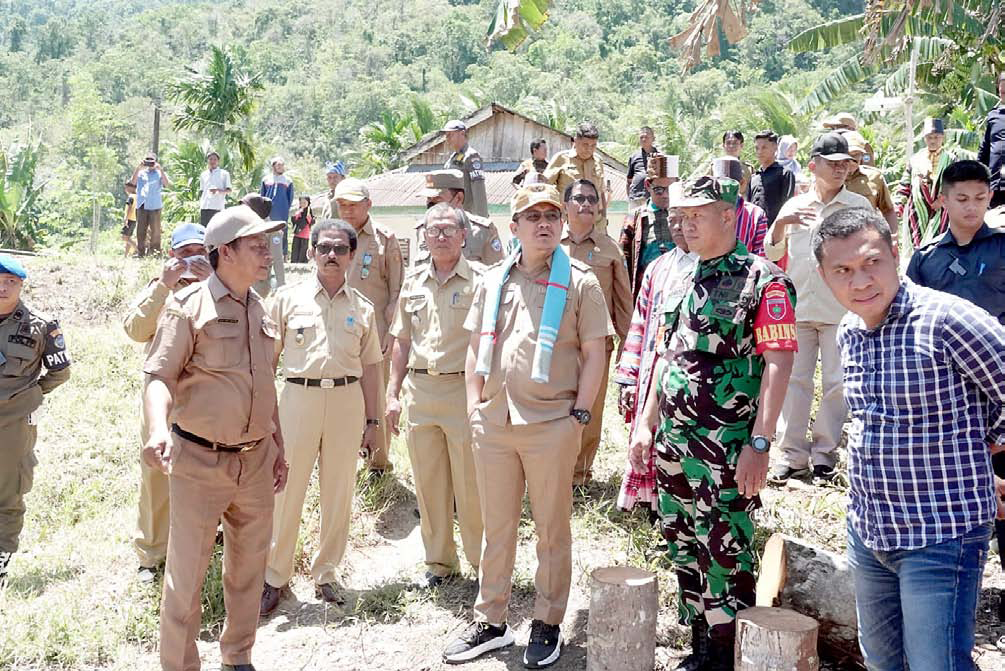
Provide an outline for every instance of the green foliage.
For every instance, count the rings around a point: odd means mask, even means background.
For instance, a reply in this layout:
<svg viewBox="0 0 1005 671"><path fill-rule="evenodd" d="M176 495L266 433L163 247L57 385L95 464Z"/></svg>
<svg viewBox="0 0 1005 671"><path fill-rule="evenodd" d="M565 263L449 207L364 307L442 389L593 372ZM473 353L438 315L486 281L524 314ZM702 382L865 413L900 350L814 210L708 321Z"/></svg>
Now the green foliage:
<svg viewBox="0 0 1005 671"><path fill-rule="evenodd" d="M548 17L548 10L551 4L550 0L498 0L497 9L488 29L488 42L498 41L508 49L515 49L523 43L530 32L539 29Z"/></svg>
<svg viewBox="0 0 1005 671"><path fill-rule="evenodd" d="M0 146L0 247L31 250L42 240L42 233L38 226L38 221L40 206L39 199L43 186L36 183L36 170L42 151L40 143L30 140L26 143Z"/></svg>

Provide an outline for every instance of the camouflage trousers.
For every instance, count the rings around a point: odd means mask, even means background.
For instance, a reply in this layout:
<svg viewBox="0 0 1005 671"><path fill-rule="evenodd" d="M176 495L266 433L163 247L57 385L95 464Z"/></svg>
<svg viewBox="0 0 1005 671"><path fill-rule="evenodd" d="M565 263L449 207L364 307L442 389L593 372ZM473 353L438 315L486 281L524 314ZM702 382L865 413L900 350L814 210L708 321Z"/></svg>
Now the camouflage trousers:
<svg viewBox="0 0 1005 671"><path fill-rule="evenodd" d="M668 544L668 556L674 564L679 586L678 603L680 624L689 625L703 615L708 624L711 639L728 643L735 635L735 618L738 611L755 605L755 587L752 512L761 505L758 498L748 499L739 495L735 480L735 463L747 438L730 441L730 446L710 445L707 436L700 440L702 446L694 451L686 445L670 445L664 436L657 443L656 463L659 511L662 533ZM692 456L696 451L706 455L719 452L715 461ZM680 438L679 427L673 432Z"/></svg>

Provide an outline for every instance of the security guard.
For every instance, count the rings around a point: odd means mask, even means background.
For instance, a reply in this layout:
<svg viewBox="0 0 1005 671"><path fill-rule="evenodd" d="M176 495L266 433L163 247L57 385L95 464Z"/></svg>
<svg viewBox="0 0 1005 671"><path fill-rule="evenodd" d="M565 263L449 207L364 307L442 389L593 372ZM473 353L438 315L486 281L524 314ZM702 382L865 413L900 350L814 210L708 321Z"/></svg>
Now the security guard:
<svg viewBox="0 0 1005 671"><path fill-rule="evenodd" d="M382 335L381 350L384 357L379 386L378 401L375 417L384 417L384 402L389 371L392 337L389 331L401 288L404 269L401 249L394 233L373 221L369 213L371 205L368 189L363 181L349 177L336 186L335 197L343 220L352 225L357 234L358 246L347 275L348 286L359 290L374 306L378 334ZM376 428L375 444L369 460L371 472L378 475L392 468L389 458L390 434L381 425Z"/></svg>
<svg viewBox="0 0 1005 671"><path fill-rule="evenodd" d="M467 127L461 120L449 120L442 130L445 134L445 144L451 152L444 164L443 168L459 170L463 175L463 187L465 194L466 209L475 214L482 217L489 217L484 173L480 154L468 144Z"/></svg>
<svg viewBox="0 0 1005 671"><path fill-rule="evenodd" d="M766 481L770 440L782 404L796 345L793 283L775 265L749 253L735 235L735 208L739 183L735 180L705 176L686 184L681 198L670 203L682 209L684 237L700 260L691 281L678 285L662 304L665 351L657 367L643 412L635 426L630 455L633 470L644 472L653 435L650 428L657 425L656 462L662 530L679 580L679 622L691 625L693 652L677 669L732 670L736 612L754 604L754 560L752 511L761 505L757 496Z"/></svg>
<svg viewBox="0 0 1005 671"><path fill-rule="evenodd" d="M27 307L20 299L26 272L23 266L12 256L0 254L0 437L0 562L0 589L5 585L9 562L17 550L25 512L24 496L31 490L36 459L33 451L37 436L35 412L41 405L43 396L70 378L70 361L58 321L43 316Z"/></svg>
<svg viewBox="0 0 1005 671"><path fill-rule="evenodd" d="M150 344L156 331L158 319L167 300L173 292L185 288L191 283L207 279L213 271L207 260L204 242L205 228L197 224L187 223L179 226L172 232L169 258L165 263L159 276L149 282L142 292L133 301L123 321L125 332L132 340L145 344L145 354L149 353ZM139 579L144 582L152 580L156 569L166 558L169 526L169 496L168 477L158 469L152 468L141 459L141 481L136 532L132 541L139 560ZM145 445L149 437L141 402L140 425L141 445Z"/></svg>
<svg viewBox="0 0 1005 671"><path fill-rule="evenodd" d="M595 185L588 180L577 180L563 193L567 224L562 237L561 247L570 257L588 265L599 282L604 294L607 308L619 342L623 342L629 328L634 304L630 282L623 254L618 244L602 229L598 229L595 222L595 213L599 203L599 193ZM614 338L608 338L606 342L606 357L600 390L591 409L592 421L585 427L575 469L573 485L585 485L592 476L592 465L601 439L610 360L614 347Z"/></svg>
<svg viewBox="0 0 1005 671"><path fill-rule="evenodd" d="M573 141L573 148L559 152L553 156L544 172L546 181L556 186L559 194L563 194L570 184L578 179L588 179L600 190L601 199L596 213L596 222L606 231L607 197L603 162L594 155L599 139L599 132L594 124L587 122L578 125Z"/></svg>
<svg viewBox="0 0 1005 671"><path fill-rule="evenodd" d="M270 315L280 329L276 355L283 351L283 373L286 382L279 403L279 415L291 470L287 489L276 498L271 546L261 604L261 616L273 612L292 578L293 564L305 495L315 462L319 467L321 534L311 567L318 597L331 604L343 601L334 574L346 548L355 480L357 452L369 454L379 422L376 414L382 357L373 304L345 281L357 251L358 238L353 227L340 220L326 219L312 227L309 257L317 263L315 276L277 292L270 302Z"/></svg>
<svg viewBox="0 0 1005 671"><path fill-rule="evenodd" d="M503 258L503 247L495 224L488 218L472 214L463 210L465 194L463 186L463 175L459 170L445 169L426 173L425 180L426 186L420 193L420 197L425 198L427 208L440 203L446 203L455 207L461 212L462 218L460 224L466 231L463 249L463 253L466 259L488 265L492 265ZM427 263L430 256L424 229L426 217L421 217L416 226L416 255L412 265Z"/></svg>
<svg viewBox="0 0 1005 671"><path fill-rule="evenodd" d="M463 549L469 564L478 571L483 530L471 446L470 428L465 415L464 363L469 336L462 326L484 267L463 257L467 231L463 226L464 210L442 202L428 209L421 232L427 237L431 261L412 269L406 279L391 330L395 340L386 404L389 429L396 434L402 406L398 399L404 380L408 421L405 435L413 470L427 570L424 582L432 588L460 571L453 534L455 508L457 513Z"/></svg>
<svg viewBox="0 0 1005 671"><path fill-rule="evenodd" d="M485 272L463 327L471 333L465 371L467 406L484 529L474 623L443 652L444 660L453 664L514 643L512 631L506 624L518 530L525 488L529 495L538 541L537 596L524 663L527 668L543 668L556 662L561 652L560 624L565 614L571 581L571 534L572 478L584 426L588 423L603 373L606 338L614 333L600 286L587 265L570 258L559 246L562 226L560 195L552 185L534 184L518 190L512 202L511 231L520 243L519 250Z"/></svg>
<svg viewBox="0 0 1005 671"><path fill-rule="evenodd" d="M245 205L224 209L211 219L204 238L214 272L207 280L180 290L168 299L143 368L146 373L145 409L150 435L142 455L148 464L168 473L171 503L169 541L162 600L159 645L162 668L166 671L189 671L201 668L196 640L200 627L200 593L213 548L218 522L222 517L224 537L224 595L228 614L220 639L222 671L253 671L250 660L256 633L261 593L270 538L274 495L284 487L287 471L277 413L274 380L276 326L251 286L268 275L272 263L269 235L283 223L263 220Z"/></svg>

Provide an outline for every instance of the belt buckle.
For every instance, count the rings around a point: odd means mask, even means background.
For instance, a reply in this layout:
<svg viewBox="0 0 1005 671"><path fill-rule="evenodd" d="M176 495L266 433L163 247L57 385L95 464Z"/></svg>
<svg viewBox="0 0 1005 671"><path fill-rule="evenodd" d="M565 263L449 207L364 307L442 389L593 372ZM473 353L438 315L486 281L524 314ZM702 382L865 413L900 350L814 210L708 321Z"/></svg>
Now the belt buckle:
<svg viewBox="0 0 1005 671"><path fill-rule="evenodd" d="M428 374L432 376L439 376L441 373L438 371L429 369L428 371L427 369Z"/></svg>
<svg viewBox="0 0 1005 671"><path fill-rule="evenodd" d="M335 379L320 379L320 388L327 389L331 389L335 387Z"/></svg>

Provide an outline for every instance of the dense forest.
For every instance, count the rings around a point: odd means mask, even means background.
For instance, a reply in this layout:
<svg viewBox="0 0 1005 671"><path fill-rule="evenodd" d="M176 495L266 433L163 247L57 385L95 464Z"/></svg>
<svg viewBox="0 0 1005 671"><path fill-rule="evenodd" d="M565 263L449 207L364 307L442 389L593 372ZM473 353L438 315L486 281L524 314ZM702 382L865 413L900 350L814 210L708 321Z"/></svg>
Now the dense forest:
<svg viewBox="0 0 1005 671"><path fill-rule="evenodd" d="M166 205L179 213L190 210L204 149L219 147L240 191L256 186L268 156L282 153L300 190L321 190L323 162L342 158L357 176L394 167L397 151L446 120L494 100L563 131L582 120L592 120L601 129L601 147L624 158L633 150L639 124L654 126L661 149L681 155L684 168L693 169L710 155L726 127L752 133L765 127L800 137L804 153L823 116L843 109L865 118L869 137L889 178L895 178L904 157L903 113L865 114L862 101L884 87L896 94L904 84L902 52L874 64L860 64L861 41L839 25L814 38L811 48L791 49L790 41L805 30L863 12L863 0L762 0L748 17L748 35L685 73L667 38L685 27L696 0L557 0L545 25L513 52L485 41L498 0L303 0L299 2L144 0L1 0L5 20L0 27L0 139L9 195L20 172L31 171L33 200L18 219L19 235L0 229L5 245L30 237L37 243L68 244L86 238L95 201L100 205L104 228L113 228L123 198L122 185L151 143L155 106L162 110L159 157L177 184ZM949 138L971 146L984 98L966 100L959 91L993 75L982 71L980 53L964 63L930 63L918 75L923 95L916 107L917 124L927 111L946 115L958 133ZM213 67L235 97L234 114L223 123L205 119L183 94L184 82L206 83Z"/></svg>

